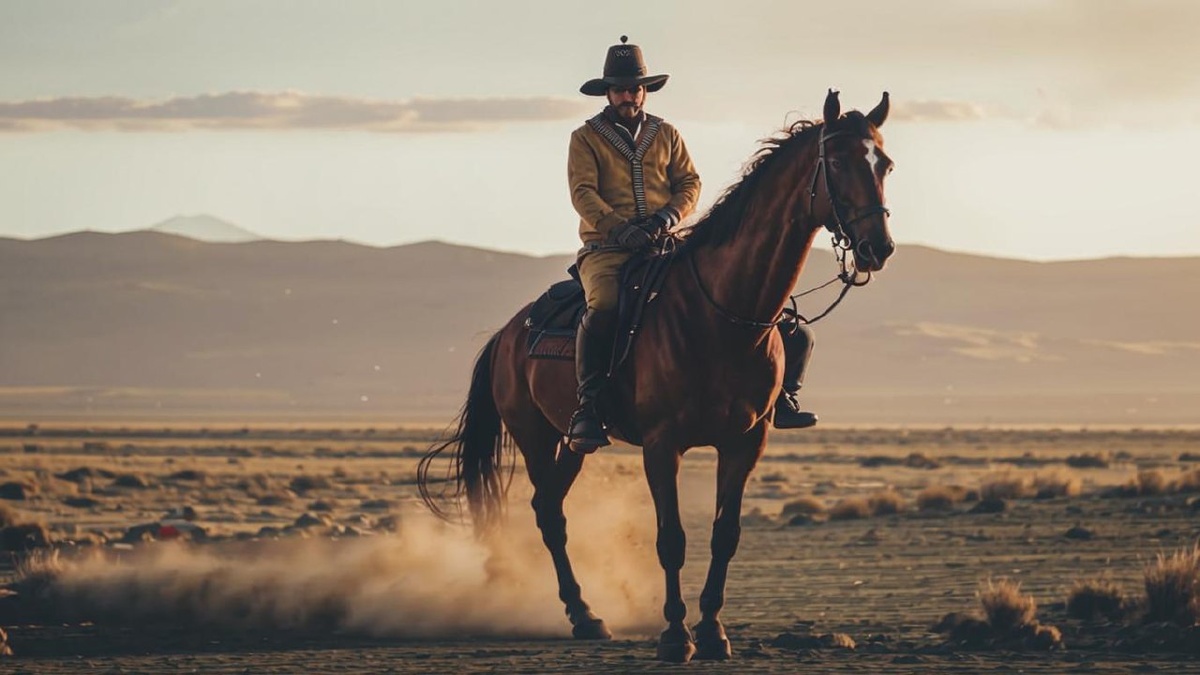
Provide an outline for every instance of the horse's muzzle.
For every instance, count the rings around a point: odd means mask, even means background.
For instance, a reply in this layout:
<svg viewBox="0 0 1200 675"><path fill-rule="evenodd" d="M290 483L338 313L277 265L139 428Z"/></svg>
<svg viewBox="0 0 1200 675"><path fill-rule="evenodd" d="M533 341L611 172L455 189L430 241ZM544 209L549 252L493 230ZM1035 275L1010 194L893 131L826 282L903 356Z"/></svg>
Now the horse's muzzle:
<svg viewBox="0 0 1200 675"><path fill-rule="evenodd" d="M895 249L894 241L889 237L878 244L874 244L868 239L864 239L856 243L853 250L855 266L858 270L866 272L873 272L881 270Z"/></svg>

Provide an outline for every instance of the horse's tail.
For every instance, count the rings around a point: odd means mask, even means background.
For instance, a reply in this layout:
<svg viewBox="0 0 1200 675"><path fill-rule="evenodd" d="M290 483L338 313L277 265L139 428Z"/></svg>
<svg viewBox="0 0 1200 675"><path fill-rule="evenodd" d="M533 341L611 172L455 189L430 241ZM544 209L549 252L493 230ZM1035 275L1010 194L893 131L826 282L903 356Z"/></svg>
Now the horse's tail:
<svg viewBox="0 0 1200 675"><path fill-rule="evenodd" d="M419 463L417 481L422 500L433 513L443 520L461 520L461 498L465 494L476 531L483 531L498 523L503 513L504 502L514 467L511 462L506 472L503 465L506 451L505 434L492 390L492 365L495 346L500 335L496 333L480 352L475 364L467 399L458 417L457 431L446 440L431 447ZM445 482L453 481L456 487L451 495L444 489L436 493L430 490L430 471L435 460L447 449L452 449L451 463L446 472ZM454 508L447 508L447 502L454 502Z"/></svg>

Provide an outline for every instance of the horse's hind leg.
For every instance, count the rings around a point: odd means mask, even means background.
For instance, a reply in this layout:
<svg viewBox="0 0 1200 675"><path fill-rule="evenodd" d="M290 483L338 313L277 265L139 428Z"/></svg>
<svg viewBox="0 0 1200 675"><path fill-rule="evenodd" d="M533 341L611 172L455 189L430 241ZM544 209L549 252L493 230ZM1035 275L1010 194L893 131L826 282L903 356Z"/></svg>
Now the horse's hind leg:
<svg viewBox="0 0 1200 675"><path fill-rule="evenodd" d="M573 452L556 453L562 436L548 421L542 420L509 430L525 456L527 472L534 487L534 495L531 503L545 545L551 554L557 577L560 598L564 603L567 615L573 627L573 636L580 639L611 639L612 635L602 620L594 615L589 606L583 599L567 553L566 519L563 510L565 497L582 467L583 457Z"/></svg>

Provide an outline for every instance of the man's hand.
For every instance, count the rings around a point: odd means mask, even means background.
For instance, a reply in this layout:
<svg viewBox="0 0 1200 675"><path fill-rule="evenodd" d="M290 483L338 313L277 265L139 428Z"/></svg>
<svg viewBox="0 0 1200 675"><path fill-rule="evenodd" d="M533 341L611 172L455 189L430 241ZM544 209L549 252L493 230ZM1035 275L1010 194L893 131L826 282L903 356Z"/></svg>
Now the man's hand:
<svg viewBox="0 0 1200 675"><path fill-rule="evenodd" d="M636 218L628 221L614 232L614 240L616 244L627 250L636 251L647 247L657 239L665 228L666 223L657 215L644 218Z"/></svg>

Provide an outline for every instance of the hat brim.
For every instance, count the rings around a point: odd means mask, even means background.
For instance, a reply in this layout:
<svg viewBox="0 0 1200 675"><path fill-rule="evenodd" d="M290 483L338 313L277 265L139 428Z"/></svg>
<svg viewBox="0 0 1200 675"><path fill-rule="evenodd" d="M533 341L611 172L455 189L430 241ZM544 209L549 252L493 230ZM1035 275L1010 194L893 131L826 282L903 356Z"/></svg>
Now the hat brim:
<svg viewBox="0 0 1200 675"><path fill-rule="evenodd" d="M587 81L580 88L580 92L589 96L604 96L610 87L630 87L640 85L644 86L648 92L655 92L661 89L670 76L666 74L641 77L616 77L598 78Z"/></svg>

